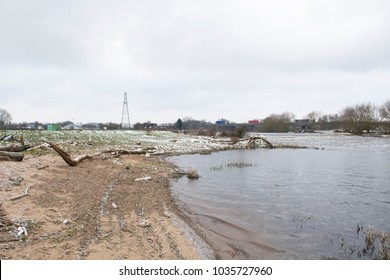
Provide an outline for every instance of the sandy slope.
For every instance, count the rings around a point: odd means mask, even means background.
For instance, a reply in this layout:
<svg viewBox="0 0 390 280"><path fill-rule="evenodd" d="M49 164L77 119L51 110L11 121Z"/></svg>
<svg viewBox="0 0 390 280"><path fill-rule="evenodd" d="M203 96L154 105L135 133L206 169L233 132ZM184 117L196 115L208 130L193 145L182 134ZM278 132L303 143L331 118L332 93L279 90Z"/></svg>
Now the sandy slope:
<svg viewBox="0 0 390 280"><path fill-rule="evenodd" d="M212 258L208 248L175 214L175 206L170 195L168 175L172 173L172 167L157 156L130 155L118 157L109 154L82 163L75 167L70 167L56 154L35 157L27 156L23 162L0 162L0 200L1 204L0 243L0 259L165 259L189 259ZM24 192L29 185L29 195L13 201L9 199ZM143 177L151 177L151 180L134 180ZM21 233L24 225L28 235ZM43 170L38 168L47 165Z"/></svg>

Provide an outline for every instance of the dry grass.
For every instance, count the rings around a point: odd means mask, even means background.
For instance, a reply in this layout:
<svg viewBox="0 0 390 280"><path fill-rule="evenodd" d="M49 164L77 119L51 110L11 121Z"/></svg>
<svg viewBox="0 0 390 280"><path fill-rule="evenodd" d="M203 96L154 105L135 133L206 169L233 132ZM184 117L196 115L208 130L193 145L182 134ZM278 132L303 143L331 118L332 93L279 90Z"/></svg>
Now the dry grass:
<svg viewBox="0 0 390 280"><path fill-rule="evenodd" d="M200 177L197 171L192 169L191 169L189 170L188 170L187 174L187 178L190 179L198 179Z"/></svg>
<svg viewBox="0 0 390 280"><path fill-rule="evenodd" d="M226 164L226 167L231 168L240 168L255 167L258 165L250 163L242 162L234 162L232 163Z"/></svg>
<svg viewBox="0 0 390 280"><path fill-rule="evenodd" d="M374 259L383 260L390 260L390 232L380 232L376 229L371 227L364 232L366 237L365 242L365 246L363 250L363 254L372 256Z"/></svg>

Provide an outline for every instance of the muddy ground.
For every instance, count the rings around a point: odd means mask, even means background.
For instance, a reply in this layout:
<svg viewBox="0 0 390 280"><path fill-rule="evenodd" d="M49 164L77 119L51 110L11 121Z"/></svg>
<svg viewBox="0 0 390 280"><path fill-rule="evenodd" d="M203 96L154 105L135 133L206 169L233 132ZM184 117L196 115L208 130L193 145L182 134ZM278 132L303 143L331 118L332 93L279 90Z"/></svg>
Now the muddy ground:
<svg viewBox="0 0 390 280"><path fill-rule="evenodd" d="M56 260L69 259L73 260L86 259L136 259L140 260L153 259L195 259L214 258L207 247L177 214L177 210L169 190L169 177L175 168L158 156L132 155L117 156L109 154L84 161L75 167L70 167L55 153L39 156L27 155L22 162L0 161L0 259L52 259ZM28 195L12 201L27 190Z"/></svg>

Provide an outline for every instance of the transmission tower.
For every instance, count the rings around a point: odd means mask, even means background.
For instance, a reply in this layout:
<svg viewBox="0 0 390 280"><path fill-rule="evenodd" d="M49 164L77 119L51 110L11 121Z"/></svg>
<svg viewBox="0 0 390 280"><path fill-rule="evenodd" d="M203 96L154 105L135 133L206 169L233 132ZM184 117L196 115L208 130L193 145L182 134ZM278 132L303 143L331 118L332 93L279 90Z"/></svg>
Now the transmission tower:
<svg viewBox="0 0 390 280"><path fill-rule="evenodd" d="M121 129L130 129L130 120L128 106L127 98L127 94L125 91L124 96L124 98L122 114L121 125Z"/></svg>

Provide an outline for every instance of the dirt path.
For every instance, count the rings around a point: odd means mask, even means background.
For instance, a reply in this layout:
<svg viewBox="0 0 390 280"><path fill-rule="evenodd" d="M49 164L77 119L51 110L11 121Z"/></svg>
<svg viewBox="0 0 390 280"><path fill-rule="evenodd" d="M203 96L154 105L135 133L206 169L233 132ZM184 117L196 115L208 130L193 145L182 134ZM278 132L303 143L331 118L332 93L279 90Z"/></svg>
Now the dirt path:
<svg viewBox="0 0 390 280"><path fill-rule="evenodd" d="M136 155L117 157L106 155L80 164L76 167L67 166L57 155L47 155L27 158L22 162L0 162L0 199L1 205L0 222L0 259L159 259L195 259L204 258L195 247L194 240L198 239L177 225L182 223L175 214L175 206L170 195L168 175L172 172L172 166L157 157L148 157ZM24 192L27 186L29 195L13 201L9 199Z"/></svg>

